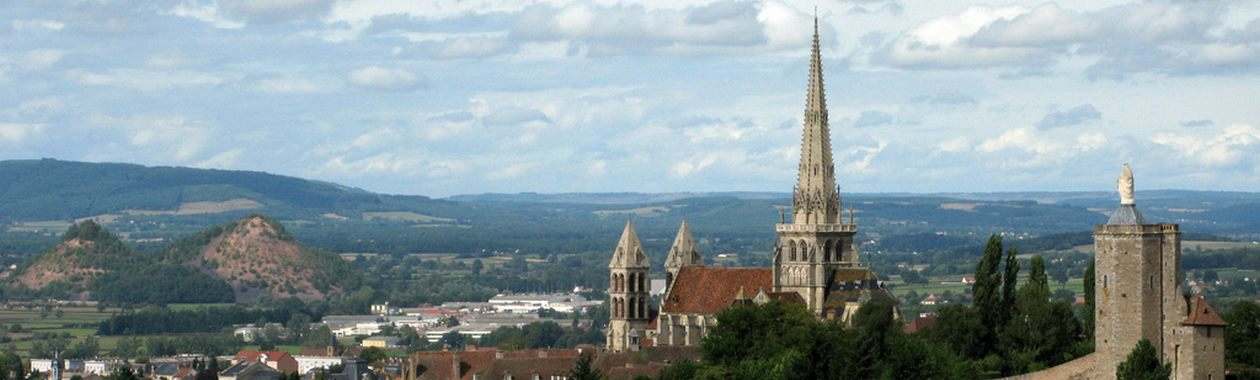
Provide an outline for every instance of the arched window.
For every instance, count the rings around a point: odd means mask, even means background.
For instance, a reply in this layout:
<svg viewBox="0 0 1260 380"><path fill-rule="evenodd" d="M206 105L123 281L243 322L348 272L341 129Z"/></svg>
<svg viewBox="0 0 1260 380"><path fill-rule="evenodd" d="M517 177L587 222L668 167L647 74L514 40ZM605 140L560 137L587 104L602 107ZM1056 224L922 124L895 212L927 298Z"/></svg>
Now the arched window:
<svg viewBox="0 0 1260 380"><path fill-rule="evenodd" d="M832 254L831 256L832 248L832 242L829 240L825 242L824 247L824 253L823 257L825 262L829 262L832 261Z"/></svg>
<svg viewBox="0 0 1260 380"><path fill-rule="evenodd" d="M796 245L795 241L789 241L789 246L790 256L789 261L796 261Z"/></svg>
<svg viewBox="0 0 1260 380"><path fill-rule="evenodd" d="M639 291L642 292L646 292L649 290L646 283L646 278L645 274L640 274L639 277Z"/></svg>
<svg viewBox="0 0 1260 380"><path fill-rule="evenodd" d="M635 297L631 297L629 301L629 317L633 319L636 315L636 302L634 298Z"/></svg>

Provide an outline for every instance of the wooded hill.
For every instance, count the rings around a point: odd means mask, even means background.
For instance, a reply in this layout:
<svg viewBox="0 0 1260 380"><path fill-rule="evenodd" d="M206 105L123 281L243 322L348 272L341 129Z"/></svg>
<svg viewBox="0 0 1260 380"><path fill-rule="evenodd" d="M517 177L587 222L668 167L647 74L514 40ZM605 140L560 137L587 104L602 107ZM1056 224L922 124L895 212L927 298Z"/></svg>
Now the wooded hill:
<svg viewBox="0 0 1260 380"><path fill-rule="evenodd" d="M73 225L64 235L61 243L52 249L35 257L18 269L7 289L9 297L40 296L67 299L89 299L118 304L144 304L250 302L265 299L297 298L307 300L342 294L343 290L359 286L361 277L351 266L334 255L302 247L275 221L260 215L252 215L244 219L218 226L178 241L160 254L135 252L113 234L90 220Z"/></svg>

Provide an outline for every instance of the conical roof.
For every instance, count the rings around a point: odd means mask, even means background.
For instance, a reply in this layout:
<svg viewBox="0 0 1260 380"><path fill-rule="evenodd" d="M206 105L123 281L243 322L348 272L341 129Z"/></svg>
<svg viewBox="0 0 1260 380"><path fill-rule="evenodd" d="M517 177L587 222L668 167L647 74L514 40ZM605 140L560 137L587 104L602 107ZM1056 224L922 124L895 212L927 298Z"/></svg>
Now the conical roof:
<svg viewBox="0 0 1260 380"><path fill-rule="evenodd" d="M609 265L610 268L648 268L648 260L646 255L643 250L642 245L631 221L627 221L622 234L616 247Z"/></svg>
<svg viewBox="0 0 1260 380"><path fill-rule="evenodd" d="M688 223L684 220L681 224L667 256L665 265L670 268L691 265L698 265L702 264L702 258L698 252L697 245L691 233Z"/></svg>

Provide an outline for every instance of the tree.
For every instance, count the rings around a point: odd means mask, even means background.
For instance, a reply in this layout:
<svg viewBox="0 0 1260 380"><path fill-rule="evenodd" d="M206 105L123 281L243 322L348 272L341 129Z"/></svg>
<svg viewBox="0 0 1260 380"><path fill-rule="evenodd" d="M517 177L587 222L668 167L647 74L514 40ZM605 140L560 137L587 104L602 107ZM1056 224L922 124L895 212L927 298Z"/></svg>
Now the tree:
<svg viewBox="0 0 1260 380"><path fill-rule="evenodd" d="M1215 270L1209 269L1202 272L1202 281L1209 283L1214 283L1218 281L1219 277L1218 273Z"/></svg>
<svg viewBox="0 0 1260 380"><path fill-rule="evenodd" d="M21 378L24 371L23 368L23 361L16 353L11 350L0 353L0 380L17 380Z"/></svg>
<svg viewBox="0 0 1260 380"><path fill-rule="evenodd" d="M894 302L885 297L875 297L862 305L855 314L853 322L858 341L857 352L859 353L857 373L862 378L875 378L885 361L892 359L890 355L893 341L900 332L900 327L894 317Z"/></svg>
<svg viewBox="0 0 1260 380"><path fill-rule="evenodd" d="M950 305L939 309L936 325L929 330L927 335L934 341L952 348L955 353L968 359L980 359L989 352L979 342L986 327L982 324L979 313L973 308L962 305Z"/></svg>
<svg viewBox="0 0 1260 380"><path fill-rule="evenodd" d="M1155 349L1148 340L1143 339L1137 343L1134 349L1128 356L1125 361L1118 366L1116 372L1117 380L1164 380L1169 379L1171 372L1171 367L1167 364L1161 364L1157 353Z"/></svg>
<svg viewBox="0 0 1260 380"><path fill-rule="evenodd" d="M1241 364L1255 368L1260 368L1260 305L1249 301L1236 301L1223 316L1227 323L1225 336L1226 358L1228 362Z"/></svg>
<svg viewBox="0 0 1260 380"><path fill-rule="evenodd" d="M1092 338L1094 334L1095 292L1095 262L1091 260L1084 274L1083 285L1084 287L1083 291L1085 300L1085 310L1083 318L1083 323L1087 338Z"/></svg>
<svg viewBox="0 0 1260 380"><path fill-rule="evenodd" d="M472 264L472 274L475 276L479 275L482 273L484 266L483 262L479 259L475 259Z"/></svg>
<svg viewBox="0 0 1260 380"><path fill-rule="evenodd" d="M1002 302L1002 297L999 293L1002 282L1001 276L998 272L1002 254L1002 238L997 235L991 235L987 243L982 257L975 270L975 282L973 286L973 304L980 316L981 324L986 327L977 338L978 350L985 353L991 352L995 348L996 336L995 331L1001 327L1003 321Z"/></svg>
<svg viewBox="0 0 1260 380"><path fill-rule="evenodd" d="M1018 283L1018 276L1020 269L1017 257L1018 253L1017 249L1012 248L1007 251L1002 284L1002 315L1000 321L1002 325L1006 324L1014 313L1015 306L1016 291Z"/></svg>
<svg viewBox="0 0 1260 380"><path fill-rule="evenodd" d="M103 378L106 380L140 380L140 378L133 372L129 366L121 366Z"/></svg>
<svg viewBox="0 0 1260 380"><path fill-rule="evenodd" d="M1068 269L1066 265L1061 264L1052 266L1050 270L1050 274L1051 278L1061 285L1065 285L1069 280Z"/></svg>
<svg viewBox="0 0 1260 380"><path fill-rule="evenodd" d="M387 358L387 354L385 350L379 347L369 347L362 350L359 357L368 363L376 363L381 361Z"/></svg>
<svg viewBox="0 0 1260 380"><path fill-rule="evenodd" d="M604 378L601 372L593 366L592 354L583 354L578 359L569 375L569 379L576 380L600 380Z"/></svg>
<svg viewBox="0 0 1260 380"><path fill-rule="evenodd" d="M438 342L439 343L451 349L462 349L466 343L466 338L457 331L452 330L441 336Z"/></svg>

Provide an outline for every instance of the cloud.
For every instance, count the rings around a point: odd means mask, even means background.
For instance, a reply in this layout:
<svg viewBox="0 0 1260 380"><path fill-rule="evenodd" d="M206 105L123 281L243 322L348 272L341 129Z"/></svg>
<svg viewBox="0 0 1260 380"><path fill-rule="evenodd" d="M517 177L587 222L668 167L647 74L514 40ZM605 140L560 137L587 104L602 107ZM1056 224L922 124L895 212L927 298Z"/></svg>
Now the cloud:
<svg viewBox="0 0 1260 380"><path fill-rule="evenodd" d="M968 105L972 105L977 103L976 99L967 95L959 93L941 93L939 94L915 96L910 102L924 104L949 106Z"/></svg>
<svg viewBox="0 0 1260 380"><path fill-rule="evenodd" d="M545 122L549 122L548 117L542 112L536 109L509 105L492 109L490 112L480 117L481 122L487 125L512 125L535 121Z"/></svg>
<svg viewBox="0 0 1260 380"><path fill-rule="evenodd" d="M1092 104L1082 104L1063 111L1053 111L1044 116L1037 124L1038 129L1050 129L1062 127L1079 125L1087 122L1101 119L1101 114Z"/></svg>
<svg viewBox="0 0 1260 380"><path fill-rule="evenodd" d="M966 151L971 149L971 144L969 138L960 136L961 137L956 137L940 142L937 147L937 150L941 152L952 153L956 153Z"/></svg>
<svg viewBox="0 0 1260 380"><path fill-rule="evenodd" d="M325 87L309 79L297 77L276 77L259 80L256 85L259 90L267 93L278 94L309 94L323 92Z"/></svg>
<svg viewBox="0 0 1260 380"><path fill-rule="evenodd" d="M516 163L512 163L487 173L486 178L492 180L503 180L517 178L526 174L538 167L536 163L528 162L518 162Z"/></svg>
<svg viewBox="0 0 1260 380"><path fill-rule="evenodd" d="M26 20L16 20L12 21L12 28L16 31L33 31L37 30L58 31L62 30L65 26L65 23L60 21L48 19L28 19Z"/></svg>
<svg viewBox="0 0 1260 380"><path fill-rule="evenodd" d="M127 153L133 155L138 152L160 155L162 159L180 163L195 163L203 151L211 141L211 127L203 123L177 115L144 115L120 117L97 115L91 118L92 123L105 127L122 135L128 145Z"/></svg>
<svg viewBox="0 0 1260 380"><path fill-rule="evenodd" d="M139 69L113 69L97 72L76 69L68 72L69 79L83 85L121 87L145 92L167 90L177 88L215 86L223 84L226 80L216 75L204 72L176 70L172 71Z"/></svg>
<svg viewBox="0 0 1260 380"><path fill-rule="evenodd" d="M423 82L421 78L411 72L402 69L386 68L378 66L369 66L354 70L349 75L349 82L354 85L365 88L388 91L408 91L417 89L423 86Z"/></svg>
<svg viewBox="0 0 1260 380"><path fill-rule="evenodd" d="M853 123L853 127L858 128L886 125L894 123L897 119L893 115L885 112L874 110L868 110L861 113Z"/></svg>
<svg viewBox="0 0 1260 380"><path fill-rule="evenodd" d="M60 61L65 55L65 51L54 49L38 49L27 52L18 60L17 65L19 69L31 71L40 70L50 67Z"/></svg>
<svg viewBox="0 0 1260 380"><path fill-rule="evenodd" d="M234 168L237 164L245 150L238 148L221 152L212 156L209 158L193 164L193 166L201 168L208 168L227 169Z"/></svg>
<svg viewBox="0 0 1260 380"><path fill-rule="evenodd" d="M1226 74L1253 71L1260 67L1260 41L1244 37L1247 29L1230 29L1224 17L1230 4L1218 2L1138 2L1085 11L1066 10L1051 2L1032 8L974 6L958 14L932 19L902 34L874 55L874 62L896 67L911 69L954 69L1015 68L1021 73L1031 69L1046 72L1057 63L1079 61L1087 62L1086 77L1093 79L1121 79L1136 73L1156 73L1173 75Z"/></svg>
<svg viewBox="0 0 1260 380"><path fill-rule="evenodd" d="M43 132L46 127L42 124L6 123L0 122L0 142L15 144L24 142L28 139Z"/></svg>
<svg viewBox="0 0 1260 380"><path fill-rule="evenodd" d="M169 13L176 16L189 18L204 22L221 29L239 29L244 27L245 23L226 17L220 13L216 4L199 4L191 2L182 2L171 9Z"/></svg>
<svg viewBox="0 0 1260 380"><path fill-rule="evenodd" d="M1190 128L1211 127L1215 126L1215 122L1211 120L1207 119L1197 119L1195 120L1186 120L1181 122L1180 125L1184 127Z"/></svg>
<svg viewBox="0 0 1260 380"><path fill-rule="evenodd" d="M1246 167L1253 167L1260 164L1260 128L1243 124L1228 126L1213 133L1196 135L1190 134L1168 133L1159 133L1150 138L1153 143L1173 149L1180 156L1191 160L1205 166L1217 168Z"/></svg>
<svg viewBox="0 0 1260 380"><path fill-rule="evenodd" d="M1052 135L1042 134L1031 128L1018 128L1009 130L996 137L985 139L974 150L983 153L1008 153L995 162L1000 166L1015 168L1026 168L1060 164L1082 153L1096 151L1105 147L1108 141L1107 136L1099 132L1084 132L1074 136L1059 134ZM1019 154L1011 155L1012 151Z"/></svg>
<svg viewBox="0 0 1260 380"><path fill-rule="evenodd" d="M265 23L287 21L298 19L319 17L327 14L331 10L334 0L217 0L217 5L225 14L254 22L261 22Z"/></svg>

